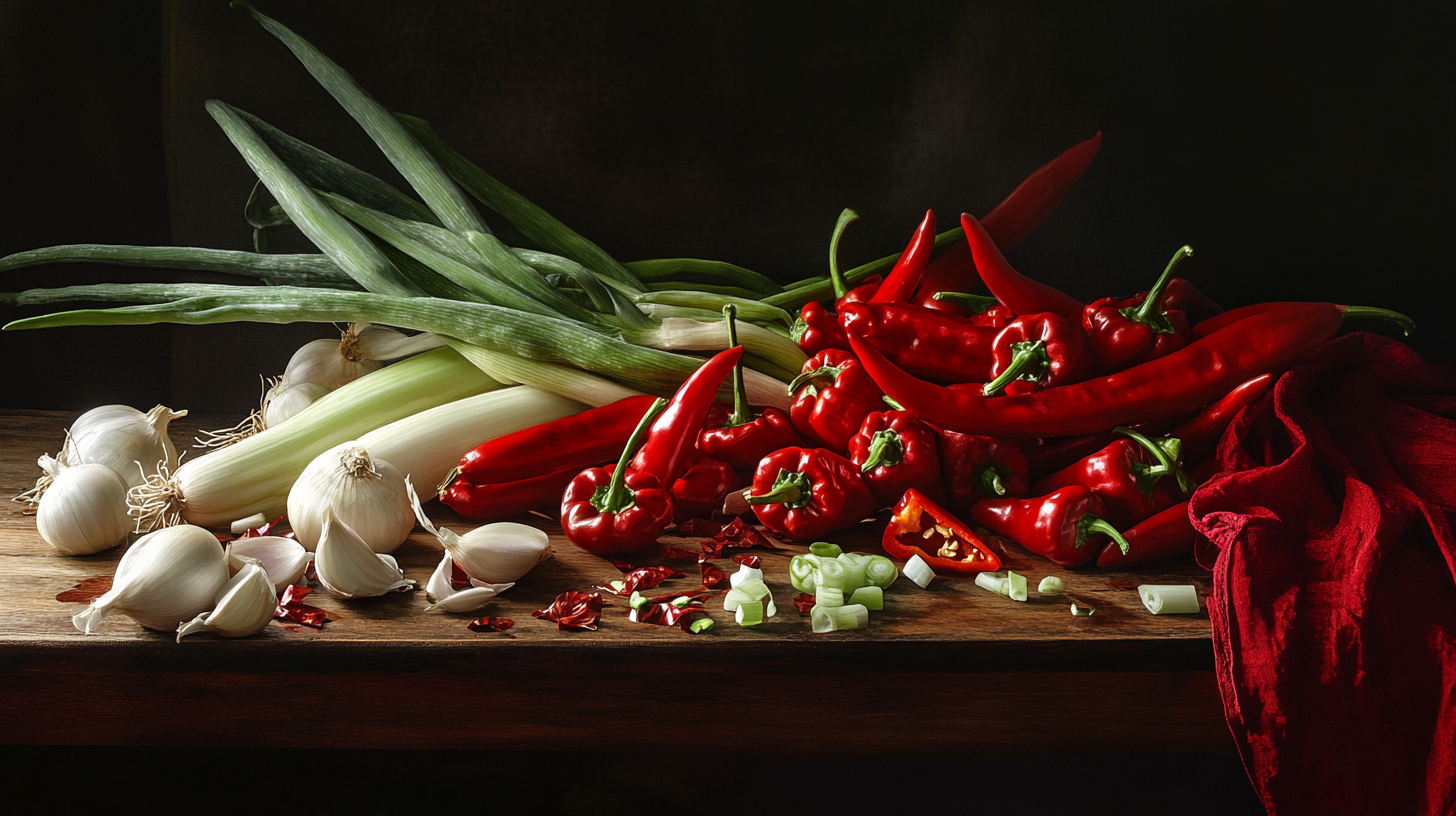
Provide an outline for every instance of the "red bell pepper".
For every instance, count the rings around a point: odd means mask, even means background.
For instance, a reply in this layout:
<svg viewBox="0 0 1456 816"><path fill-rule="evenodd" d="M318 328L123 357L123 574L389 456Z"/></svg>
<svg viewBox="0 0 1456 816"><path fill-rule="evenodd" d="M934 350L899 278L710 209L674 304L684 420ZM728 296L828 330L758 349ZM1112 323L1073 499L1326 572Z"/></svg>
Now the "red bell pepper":
<svg viewBox="0 0 1456 816"><path fill-rule="evenodd" d="M438 498L462 517L479 520L511 518L529 510L547 510L558 507L565 489L580 471L578 466L515 481L489 484L476 484L460 479L453 480Z"/></svg>
<svg viewBox="0 0 1456 816"><path fill-rule="evenodd" d="M959 512L965 512L978 501L988 498L1025 496L1028 490L1028 462L1019 445L1012 441L983 435L966 434L945 429L938 429L943 482L951 503Z"/></svg>
<svg viewBox="0 0 1456 816"><path fill-rule="evenodd" d="M906 561L918 555L937 573L954 573L963 574L999 570L1002 564L998 556L961 521L929 498L912 488L907 490L895 506L882 538L882 548L893 558Z"/></svg>
<svg viewBox="0 0 1456 816"><path fill-rule="evenodd" d="M727 494L742 488L744 484L733 467L727 462L712 456L706 456L692 464L684 474L672 484L673 518L676 523L681 523L691 518L709 518L721 511Z"/></svg>
<svg viewBox="0 0 1456 816"><path fill-rule="evenodd" d="M1009 395L1025 394L1082 381L1091 371L1091 361L1087 354L1086 338L1080 327L1053 313L1040 313L1021 316L1012 321L996 335L992 345L993 363L990 379L980 391L986 396L993 396L1004 392Z"/></svg>
<svg viewBox="0 0 1456 816"><path fill-rule="evenodd" d="M936 220L932 210L927 210L925 216L889 275L883 280L868 302L905 302L914 294L934 249Z"/></svg>
<svg viewBox="0 0 1456 816"><path fill-rule="evenodd" d="M866 416L860 430L848 443L851 462L859 467L865 481L883 508L893 506L907 490L913 488L940 501L945 501L936 432L906 411L874 411Z"/></svg>
<svg viewBox="0 0 1456 816"><path fill-rule="evenodd" d="M1187 316L1180 310L1168 306L1165 295L1172 271L1184 258L1192 256L1192 249L1184 245L1173 257L1151 290L1127 299L1109 298L1097 299L1083 308L1082 325L1087 335L1092 356L1099 374L1111 374L1149 360L1164 356L1187 345L1190 339Z"/></svg>
<svg viewBox="0 0 1456 816"><path fill-rule="evenodd" d="M530 427L484 442L464 455L446 483L457 476L477 485L512 482L569 469L576 471L599 463L613 460L655 398L647 395L638 395Z"/></svg>
<svg viewBox="0 0 1456 816"><path fill-rule="evenodd" d="M873 302L846 306L839 316L844 331L855 333L904 369L919 376L950 383L983 382L990 378L993 361L992 347L1000 330L976 325L955 316L916 305Z"/></svg>
<svg viewBox="0 0 1456 816"><path fill-rule="evenodd" d="M1115 526L1129 527L1186 498L1193 486L1180 466L1181 441L1167 438L1152 439L1128 428L1120 427L1115 431L1124 435L1076 463L1036 481L1030 489L1034 495L1044 495L1062 487L1080 485L1093 491L1106 505L1105 512L1099 513Z"/></svg>
<svg viewBox="0 0 1456 816"><path fill-rule="evenodd" d="M1097 495L1084 486L1071 485L1037 498L985 500L974 506L971 512L972 520L997 534L1011 539L1028 549L1064 566L1079 567L1100 556L1104 543L1099 537L1108 536L1126 551L1129 547L1121 534L1103 518L1106 506Z"/></svg>
<svg viewBox="0 0 1456 816"><path fill-rule="evenodd" d="M633 468L642 473L652 475L664 486L669 486L686 472L697 444L698 435L719 388L744 353L743 346L735 346L719 353L701 365L680 387L654 424L644 444L634 460Z"/></svg>
<svg viewBox="0 0 1456 816"><path fill-rule="evenodd" d="M846 351L849 347L848 340L836 314L817 301L811 301L803 306L790 332L790 337L806 354L813 355L827 349L841 349Z"/></svg>
<svg viewBox="0 0 1456 816"><path fill-rule="evenodd" d="M806 360L800 374L789 385L790 394L796 394L790 408L790 418L795 428L804 439L840 452L847 450L848 441L857 432L865 416L883 406L883 395L852 353L830 348Z"/></svg>
<svg viewBox="0 0 1456 816"><path fill-rule="evenodd" d="M862 478L858 467L843 457L822 448L789 447L771 454L763 459L756 471L752 493L747 499L759 521L772 531L795 540L810 541L821 539L836 531L844 529L873 514L876 509L875 499Z"/></svg>
<svg viewBox="0 0 1456 816"><path fill-rule="evenodd" d="M1188 502L1184 501L1167 508L1125 531L1123 536L1129 546L1126 553L1113 542L1105 546L1095 562L1098 567L1122 567L1193 554L1197 534L1188 515Z"/></svg>
<svg viewBox="0 0 1456 816"><path fill-rule="evenodd" d="M673 513L671 494L652 473L637 471L628 467L632 453L645 435L650 424L667 406L667 400L658 399L642 418L622 452L616 465L605 468L591 468L577 475L566 488L561 501L560 521L567 540L590 553L608 555L634 552L652 545L672 521Z"/></svg>
<svg viewBox="0 0 1456 816"><path fill-rule="evenodd" d="M747 401L741 357L734 365L732 376L734 403L731 413L717 402L710 408L706 422L698 435L697 446L700 452L717 458L738 469L754 469L762 457L775 450L799 444L801 440L788 415L776 408L767 407L755 418ZM723 307L731 346L737 346L736 307L730 304Z"/></svg>

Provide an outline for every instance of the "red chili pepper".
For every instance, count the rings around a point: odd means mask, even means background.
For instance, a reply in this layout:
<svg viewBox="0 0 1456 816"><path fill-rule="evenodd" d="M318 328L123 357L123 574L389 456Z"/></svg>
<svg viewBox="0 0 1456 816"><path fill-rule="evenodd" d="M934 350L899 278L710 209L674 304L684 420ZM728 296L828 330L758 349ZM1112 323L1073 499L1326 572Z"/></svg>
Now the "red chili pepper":
<svg viewBox="0 0 1456 816"><path fill-rule="evenodd" d="M1194 417L1173 430L1167 435L1179 439L1182 444L1182 454L1185 461L1196 465L1213 454L1224 431L1237 413L1263 393L1273 381L1272 374L1263 374L1239 385L1218 401L1206 407Z"/></svg>
<svg viewBox="0 0 1456 816"><path fill-rule="evenodd" d="M950 314L915 305L874 302L848 305L839 316L844 331L856 334L906 370L923 377L951 383L989 380L993 361L992 348L999 329L974 325Z"/></svg>
<svg viewBox="0 0 1456 816"><path fill-rule="evenodd" d="M1028 488L1028 462L1019 445L1012 441L989 436L962 433L938 428L943 481L952 505L963 512L982 499L1026 495Z"/></svg>
<svg viewBox="0 0 1456 816"><path fill-rule="evenodd" d="M790 332L790 337L806 354L813 355L827 349L849 349L848 340L836 314L817 301L811 301L803 306Z"/></svg>
<svg viewBox="0 0 1456 816"><path fill-rule="evenodd" d="M752 494L747 498L760 522L773 531L793 539L813 541L849 527L874 513L876 504L857 467L850 461L830 451L817 448L790 447L773 453L763 459L756 472Z"/></svg>
<svg viewBox="0 0 1456 816"><path fill-rule="evenodd" d="M607 555L634 552L653 544L664 529L671 523L673 511L671 494L652 473L637 471L626 466L633 452L651 423L668 403L659 398L642 418L614 466L587 469L575 477L567 487L562 498L560 519L566 538L578 547L598 555Z"/></svg>
<svg viewBox="0 0 1456 816"><path fill-rule="evenodd" d="M891 272L870 298L870 302L905 302L912 296L919 284L934 248L936 222L933 210L927 210L925 216Z"/></svg>
<svg viewBox="0 0 1456 816"><path fill-rule="evenodd" d="M1086 337L1078 326L1053 313L1023 314L1012 321L995 336L992 346L993 359L992 378L982 389L984 395L991 396L1004 392L1009 395L1025 394L1082 381L1091 371L1091 360L1087 354Z"/></svg>
<svg viewBox="0 0 1456 816"><path fill-rule="evenodd" d="M1100 130L1095 136L1070 148L1034 172L979 222L995 245L1005 252L1016 246L1046 218L1091 164L1100 147L1101 135ZM973 288L978 279L976 266L968 242L959 242L948 249L926 269L914 302L934 308L958 311L959 306L933 299L939 291L964 292Z"/></svg>
<svg viewBox="0 0 1456 816"><path fill-rule="evenodd" d="M1052 312L1074 323L1080 322L1083 305L1080 301L1050 286L1023 276L1009 264L999 248L979 222L967 214L962 214L961 221L976 268L987 287L999 302L1019 315Z"/></svg>
<svg viewBox="0 0 1456 816"><path fill-rule="evenodd" d="M1035 482L1031 488L1033 494L1044 495L1065 486L1080 485L1092 490L1106 505L1105 512L1098 513L1117 527L1129 527L1184 499L1193 486L1180 466L1181 444L1180 440L1165 438L1152 439L1128 428L1120 427L1116 431L1125 435L1076 463Z"/></svg>
<svg viewBox="0 0 1456 816"><path fill-rule="evenodd" d="M851 462L859 467L865 482L883 507L893 506L910 487L943 502L945 494L935 431L905 411L878 411L867 414L859 431L848 443Z"/></svg>
<svg viewBox="0 0 1456 816"><path fill-rule="evenodd" d="M795 428L804 439L840 452L847 450L848 441L858 430L866 415L881 408L884 396L852 353L830 348L806 360L800 374L789 385L789 392L796 395L790 409L790 418Z"/></svg>
<svg viewBox="0 0 1456 816"><path fill-rule="evenodd" d="M501 436L483 443L465 454L452 477L457 476L477 485L513 482L566 469L577 471L601 462L613 460L655 398L648 395L637 395Z"/></svg>
<svg viewBox="0 0 1456 816"><path fill-rule="evenodd" d="M882 538L882 548L892 557L906 562L918 554L935 572L972 573L997 570L1002 566L999 557L961 521L936 503L913 488L906 491L894 508Z"/></svg>
<svg viewBox="0 0 1456 816"><path fill-rule="evenodd" d="M942 291L935 293L933 300L939 304L951 303L965 308L951 311L952 315L968 321L973 325L997 328L1002 328L1017 316L1015 312L1000 304L993 296L961 292ZM939 311L947 311L946 309L926 306Z"/></svg>
<svg viewBox="0 0 1456 816"><path fill-rule="evenodd" d="M774 450L799 444L801 440L788 415L776 408L768 407L755 417L747 401L741 358L734 365L732 376L734 403L731 413L717 402L709 408L707 420L698 436L697 447L702 453L722 460L735 468L753 469L761 458ZM731 304L724 307L730 346L737 346L736 307Z"/></svg>
<svg viewBox="0 0 1456 816"><path fill-rule="evenodd" d="M985 500L974 506L971 512L972 520L995 533L1006 537L1058 564L1071 567L1081 566L1097 558L1105 544L1098 537L1107 536L1126 550L1127 546L1119 531L1102 518L1106 507L1097 495L1084 486L1071 485L1037 498Z"/></svg>
<svg viewBox="0 0 1456 816"><path fill-rule="evenodd" d="M1087 334L1092 355L1099 373L1110 374L1149 360L1164 356L1187 345L1190 339L1187 316L1180 310L1170 307L1166 301L1166 290L1172 271L1185 258L1191 256L1192 249L1184 245L1173 257L1151 290L1126 299L1102 298L1094 301L1083 308L1082 325Z"/></svg>
<svg viewBox="0 0 1456 816"><path fill-rule="evenodd" d="M1178 310L1183 312L1192 325L1224 312L1220 306L1196 289L1191 282L1182 278L1172 278L1164 291L1162 302L1164 310Z"/></svg>
<svg viewBox="0 0 1456 816"><path fill-rule="evenodd" d="M440 500L461 516L476 520L509 518L529 510L547 510L559 506L564 490L580 471L581 467L574 467L511 482L489 484L476 484L457 478L440 494Z"/></svg>
<svg viewBox="0 0 1456 816"><path fill-rule="evenodd" d="M708 518L722 509L724 500L728 493L742 488L744 484L735 470L729 463L715 457L707 456L698 460L672 485L673 517L678 524L692 518Z"/></svg>
<svg viewBox="0 0 1456 816"><path fill-rule="evenodd" d="M743 346L734 346L719 353L701 365L680 387L652 427L642 448L633 461L633 468L641 473L653 476L662 484L669 486L685 472L691 461L700 430L719 388L743 354Z"/></svg>
<svg viewBox="0 0 1456 816"><path fill-rule="evenodd" d="M1126 553L1113 542L1105 546L1095 562L1098 567L1121 567L1192 554L1197 536L1188 514L1188 502L1184 501L1167 508L1132 527L1122 534L1129 547Z"/></svg>
<svg viewBox="0 0 1456 816"><path fill-rule="evenodd" d="M1338 331L1342 316L1378 316L1411 325L1409 318L1381 309L1342 306L1326 303L1300 303L1244 318L1169 355L1108 376L1025 395L988 398L927 383L899 369L868 344L851 336L852 345L864 368L890 397L929 423L954 430L1012 438L1064 436L1099 432L1120 424L1135 425L1190 413L1220 398L1241 383L1260 374L1282 372Z"/></svg>

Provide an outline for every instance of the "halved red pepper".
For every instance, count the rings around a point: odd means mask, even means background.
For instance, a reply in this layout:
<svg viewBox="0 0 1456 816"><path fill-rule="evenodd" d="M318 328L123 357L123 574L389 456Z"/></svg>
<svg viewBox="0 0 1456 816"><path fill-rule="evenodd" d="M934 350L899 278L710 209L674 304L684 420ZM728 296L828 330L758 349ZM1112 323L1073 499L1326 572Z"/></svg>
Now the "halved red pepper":
<svg viewBox="0 0 1456 816"><path fill-rule="evenodd" d="M748 469L751 473L763 456L775 450L799 444L801 439L788 415L776 408L766 407L758 416L754 415L747 401L741 358L734 365L732 375L734 402L731 412L719 403L713 403L709 410L707 420L698 435L697 446L702 453L722 460L737 469ZM731 346L737 346L736 307L731 304L723 307Z"/></svg>
<svg viewBox="0 0 1456 816"><path fill-rule="evenodd" d="M575 477L565 489L561 502L560 520L566 539L577 546L598 556L635 552L653 544L672 521L673 513L671 494L652 473L639 471L627 467L633 452L646 434L650 424L667 406L667 400L658 399L642 418L614 466L587 469Z"/></svg>
<svg viewBox="0 0 1456 816"><path fill-rule="evenodd" d="M1031 489L1034 494L1043 495L1068 485L1080 485L1093 491L1107 506L1100 514L1117 527L1129 527L1186 498L1193 486L1180 465L1181 441L1164 437L1153 439L1125 427L1114 429L1123 436L1076 463L1036 481Z"/></svg>
<svg viewBox="0 0 1456 816"><path fill-rule="evenodd" d="M876 512L875 499L856 466L845 458L822 448L789 447L771 454L762 460L755 475L753 493L746 498L760 522L773 531L792 539L812 541L849 527Z"/></svg>
<svg viewBox="0 0 1456 816"><path fill-rule="evenodd" d="M883 395L852 353L836 349L828 349L806 360L800 374L789 385L790 394L796 394L790 408L790 418L795 428L805 439L837 451L846 451L848 442L858 430L865 416L880 409L883 404Z"/></svg>
<svg viewBox="0 0 1456 816"><path fill-rule="evenodd" d="M971 519L995 533L1011 539L1027 549L1063 566L1078 567L1097 559L1106 543L1098 539L1104 536L1109 537L1126 552L1128 545L1121 533L1104 519L1105 505L1095 493L1082 485L1071 485L1037 498L984 500L972 507Z"/></svg>
<svg viewBox="0 0 1456 816"><path fill-rule="evenodd" d="M1091 373L1091 361L1087 355L1086 336L1079 326L1054 313L1024 314L1012 321L996 335L992 347L993 358L992 377L980 391L986 396L993 396L1004 392L1009 395L1025 394L1082 381Z"/></svg>
<svg viewBox="0 0 1456 816"><path fill-rule="evenodd" d="M657 478L662 485L669 486L686 472L697 445L698 435L719 388L744 353L743 346L735 346L719 353L701 365L680 387L656 421L633 462L634 469Z"/></svg>
<svg viewBox="0 0 1456 816"><path fill-rule="evenodd" d="M1091 354L1099 374L1111 374L1152 359L1165 356L1187 345L1190 339L1188 318L1182 311L1168 306L1165 296L1172 272L1182 260L1192 255L1191 247L1183 246L1173 257L1151 290L1126 299L1108 297L1096 300L1083 307L1082 325L1088 337Z"/></svg>
<svg viewBox="0 0 1456 816"><path fill-rule="evenodd" d="M1188 502L1184 501L1174 505L1142 521L1122 534L1129 547L1126 553L1114 542L1105 546L1095 562L1098 567L1121 567L1193 554L1197 534L1188 515Z"/></svg>
<svg viewBox="0 0 1456 816"><path fill-rule="evenodd" d="M981 499L1023 496L1028 492L1028 461L1018 444L1012 441L984 435L967 434L946 429L937 429L943 481L952 506L963 513Z"/></svg>
<svg viewBox="0 0 1456 816"><path fill-rule="evenodd" d="M906 411L874 411L866 416L860 430L848 443L851 462L859 467L865 481L883 508L893 506L911 487L942 502L945 496L936 432Z"/></svg>
<svg viewBox="0 0 1456 816"><path fill-rule="evenodd" d="M906 491L894 508L882 538L882 548L893 558L906 561L918 555L937 573L965 574L999 570L1002 564L999 558L965 523L913 488Z"/></svg>
<svg viewBox="0 0 1456 816"><path fill-rule="evenodd" d="M993 344L1000 330L978 325L947 313L909 304L871 303L847 305L840 315L841 325L846 333L854 333L904 369L921 377L949 383L984 382L990 378L993 362Z"/></svg>

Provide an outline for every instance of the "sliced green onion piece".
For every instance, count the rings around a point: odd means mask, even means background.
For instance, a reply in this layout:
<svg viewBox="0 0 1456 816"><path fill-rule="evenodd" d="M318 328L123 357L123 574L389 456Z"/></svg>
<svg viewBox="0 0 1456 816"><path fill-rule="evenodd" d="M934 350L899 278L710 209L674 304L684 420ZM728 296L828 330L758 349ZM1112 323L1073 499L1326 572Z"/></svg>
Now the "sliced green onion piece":
<svg viewBox="0 0 1456 816"><path fill-rule="evenodd" d="M878 555L870 555L862 561L865 572L865 580L868 585L884 588L890 586L899 576L899 570L892 560L884 556Z"/></svg>
<svg viewBox="0 0 1456 816"><path fill-rule="evenodd" d="M790 576L792 586L801 593L814 594L816 587L816 579L820 560L818 556L811 555L797 555L792 558L790 564Z"/></svg>
<svg viewBox="0 0 1456 816"><path fill-rule="evenodd" d="M820 586L815 594L816 604L821 606L830 607L838 607L845 605L845 597L843 591L837 588L825 586Z"/></svg>
<svg viewBox="0 0 1456 816"><path fill-rule="evenodd" d="M762 601L750 601L739 604L735 611L735 621L741 626L753 626L762 623L764 619L764 611Z"/></svg>
<svg viewBox="0 0 1456 816"><path fill-rule="evenodd" d="M1091 617L1095 612L1095 608L1091 607L1079 607L1077 603L1072 603L1070 606L1072 616L1077 617Z"/></svg>
<svg viewBox="0 0 1456 816"><path fill-rule="evenodd" d="M619 580L614 580L609 583L609 585L614 591L619 593L626 587L625 581Z"/></svg>
<svg viewBox="0 0 1456 816"><path fill-rule="evenodd" d="M749 579L741 582L739 586L729 590L739 592L753 600L758 600L770 594L769 587L761 580Z"/></svg>
<svg viewBox="0 0 1456 816"><path fill-rule="evenodd" d="M763 574L761 569L745 565L740 565L739 570L729 577L730 587L734 588L738 588L740 584L747 580L763 581Z"/></svg>
<svg viewBox="0 0 1456 816"><path fill-rule="evenodd" d="M864 605L848 605L836 607L826 607L818 604L811 609L811 621L812 631L816 633L826 633L832 631L862 629L867 628L869 623L869 611Z"/></svg>
<svg viewBox="0 0 1456 816"><path fill-rule="evenodd" d="M906 577L922 589L927 588L936 575L930 567L919 554L915 554L905 565L903 571Z"/></svg>
<svg viewBox="0 0 1456 816"><path fill-rule="evenodd" d="M636 610L649 605L649 598L635 589L629 598L629 605L631 609Z"/></svg>
<svg viewBox="0 0 1456 816"><path fill-rule="evenodd" d="M709 631L714 628L715 624L712 618L705 615L694 620L688 625L688 631L693 634L697 634Z"/></svg>
<svg viewBox="0 0 1456 816"><path fill-rule="evenodd" d="M1039 582L1038 589L1039 594L1047 595L1054 594L1059 594L1064 591L1065 587L1064 581L1059 576L1050 575L1045 577Z"/></svg>
<svg viewBox="0 0 1456 816"><path fill-rule="evenodd" d="M815 580L815 589L816 593L824 587L838 589L842 591L852 591L859 586L848 586L848 579L849 575L844 563L835 558L821 558Z"/></svg>
<svg viewBox="0 0 1456 816"><path fill-rule="evenodd" d="M1195 614L1201 610L1196 587L1192 585L1140 585L1136 588L1144 605L1151 614Z"/></svg>
<svg viewBox="0 0 1456 816"><path fill-rule="evenodd" d="M1006 576L995 573L987 572L981 572L976 575L975 584L980 587L995 594L1004 595L1008 595L1008 580Z"/></svg>
<svg viewBox="0 0 1456 816"><path fill-rule="evenodd" d="M1028 591L1026 577L1013 571L1008 570L1007 577L1007 594L1013 601L1026 601L1028 598Z"/></svg>
<svg viewBox="0 0 1456 816"><path fill-rule="evenodd" d="M865 586L854 591L847 601L848 605L861 605L872 611L878 611L883 609L883 589L877 586Z"/></svg>
<svg viewBox="0 0 1456 816"><path fill-rule="evenodd" d="M737 610L741 604L753 602L753 598L735 588L724 594L724 611L733 612Z"/></svg>
<svg viewBox="0 0 1456 816"><path fill-rule="evenodd" d="M692 602L692 598L688 596L679 596L672 599L670 603L675 607L681 609L688 607Z"/></svg>
<svg viewBox="0 0 1456 816"><path fill-rule="evenodd" d="M770 618L776 616L776 606L771 595L769 595L764 598L765 605L764 618Z"/></svg>

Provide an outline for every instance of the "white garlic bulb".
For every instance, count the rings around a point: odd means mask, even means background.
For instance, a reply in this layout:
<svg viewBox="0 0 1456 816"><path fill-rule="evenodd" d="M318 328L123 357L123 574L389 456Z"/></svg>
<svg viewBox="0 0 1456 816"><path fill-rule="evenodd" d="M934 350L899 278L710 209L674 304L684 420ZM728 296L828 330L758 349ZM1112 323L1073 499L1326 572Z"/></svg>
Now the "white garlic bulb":
<svg viewBox="0 0 1456 816"><path fill-rule="evenodd" d="M463 612L477 609L502 592L512 587L515 583L478 583L472 578L472 588L456 591L451 583L454 561L447 551L426 585L426 591L430 604L425 607L426 612L438 610L449 612Z"/></svg>
<svg viewBox="0 0 1456 816"><path fill-rule="evenodd" d="M226 550L230 566L241 569L247 561L255 561L264 569L276 592L281 593L286 587L302 578L313 557L297 542L288 538L276 536L255 536L235 540L228 544Z"/></svg>
<svg viewBox="0 0 1456 816"><path fill-rule="evenodd" d="M263 427L270 428L275 427L298 413L331 391L329 388L321 384L305 382L297 383L289 381L285 376L277 379L267 391L262 401L260 409L263 417Z"/></svg>
<svg viewBox="0 0 1456 816"><path fill-rule="evenodd" d="M424 513L418 495L407 477L407 489L416 518L426 531L436 537L447 553L476 584L510 584L520 579L536 565L550 557L549 537L545 532L534 527L516 522L498 522L484 525L461 535L447 528L437 528Z"/></svg>
<svg viewBox="0 0 1456 816"><path fill-rule="evenodd" d="M123 543L133 528L127 510L127 484L113 469L99 464L79 464L67 468L51 457L42 455L38 464L51 476L51 483L39 500L36 511L36 525L40 536L56 550L69 555L82 555L98 552Z"/></svg>
<svg viewBox="0 0 1456 816"><path fill-rule="evenodd" d="M390 552L403 543L413 529L415 520L409 504L404 475L386 461L372 458L358 441L349 441L336 446L317 456L302 472L291 489L287 501L287 518L300 543L310 551L315 549L321 537L325 513L330 510L356 533L376 552Z"/></svg>
<svg viewBox="0 0 1456 816"><path fill-rule="evenodd" d="M200 614L177 628L177 642L187 635L209 630L224 637L244 637L261 631L273 619L277 606L277 596L266 572L260 564L248 563L226 583L220 593L213 611Z"/></svg>
<svg viewBox="0 0 1456 816"><path fill-rule="evenodd" d="M331 390L352 381L381 367L384 362L432 349L443 344L437 336L428 333L410 337L396 330L365 324L349 324L339 340L317 340L306 344L293 355L286 368L283 380L293 384L314 383Z"/></svg>
<svg viewBox="0 0 1456 816"><path fill-rule="evenodd" d="M216 537L203 528L190 525L179 525L162 529L142 537L131 546L118 564L111 590L93 601L88 608L72 617L73 624L85 634L92 634L103 619L113 614L124 614L145 627L161 631L175 631L180 624L211 608L219 592L229 579L226 556Z"/></svg>
<svg viewBox="0 0 1456 816"><path fill-rule="evenodd" d="M392 556L373 552L360 536L345 523L338 520L331 510L326 510L322 534L315 552L315 568L318 581L332 594L344 598L372 597L395 591L407 590L415 586L415 581L403 578L403 573Z"/></svg>
<svg viewBox="0 0 1456 816"><path fill-rule="evenodd" d="M177 452L167 433L168 425L172 419L186 415L187 411L174 411L160 404L146 413L124 405L107 405L90 410L78 418L68 430L68 439L60 457L63 464L74 465L86 463L106 465L122 476L129 487L137 487L164 465L169 471L177 468Z"/></svg>

